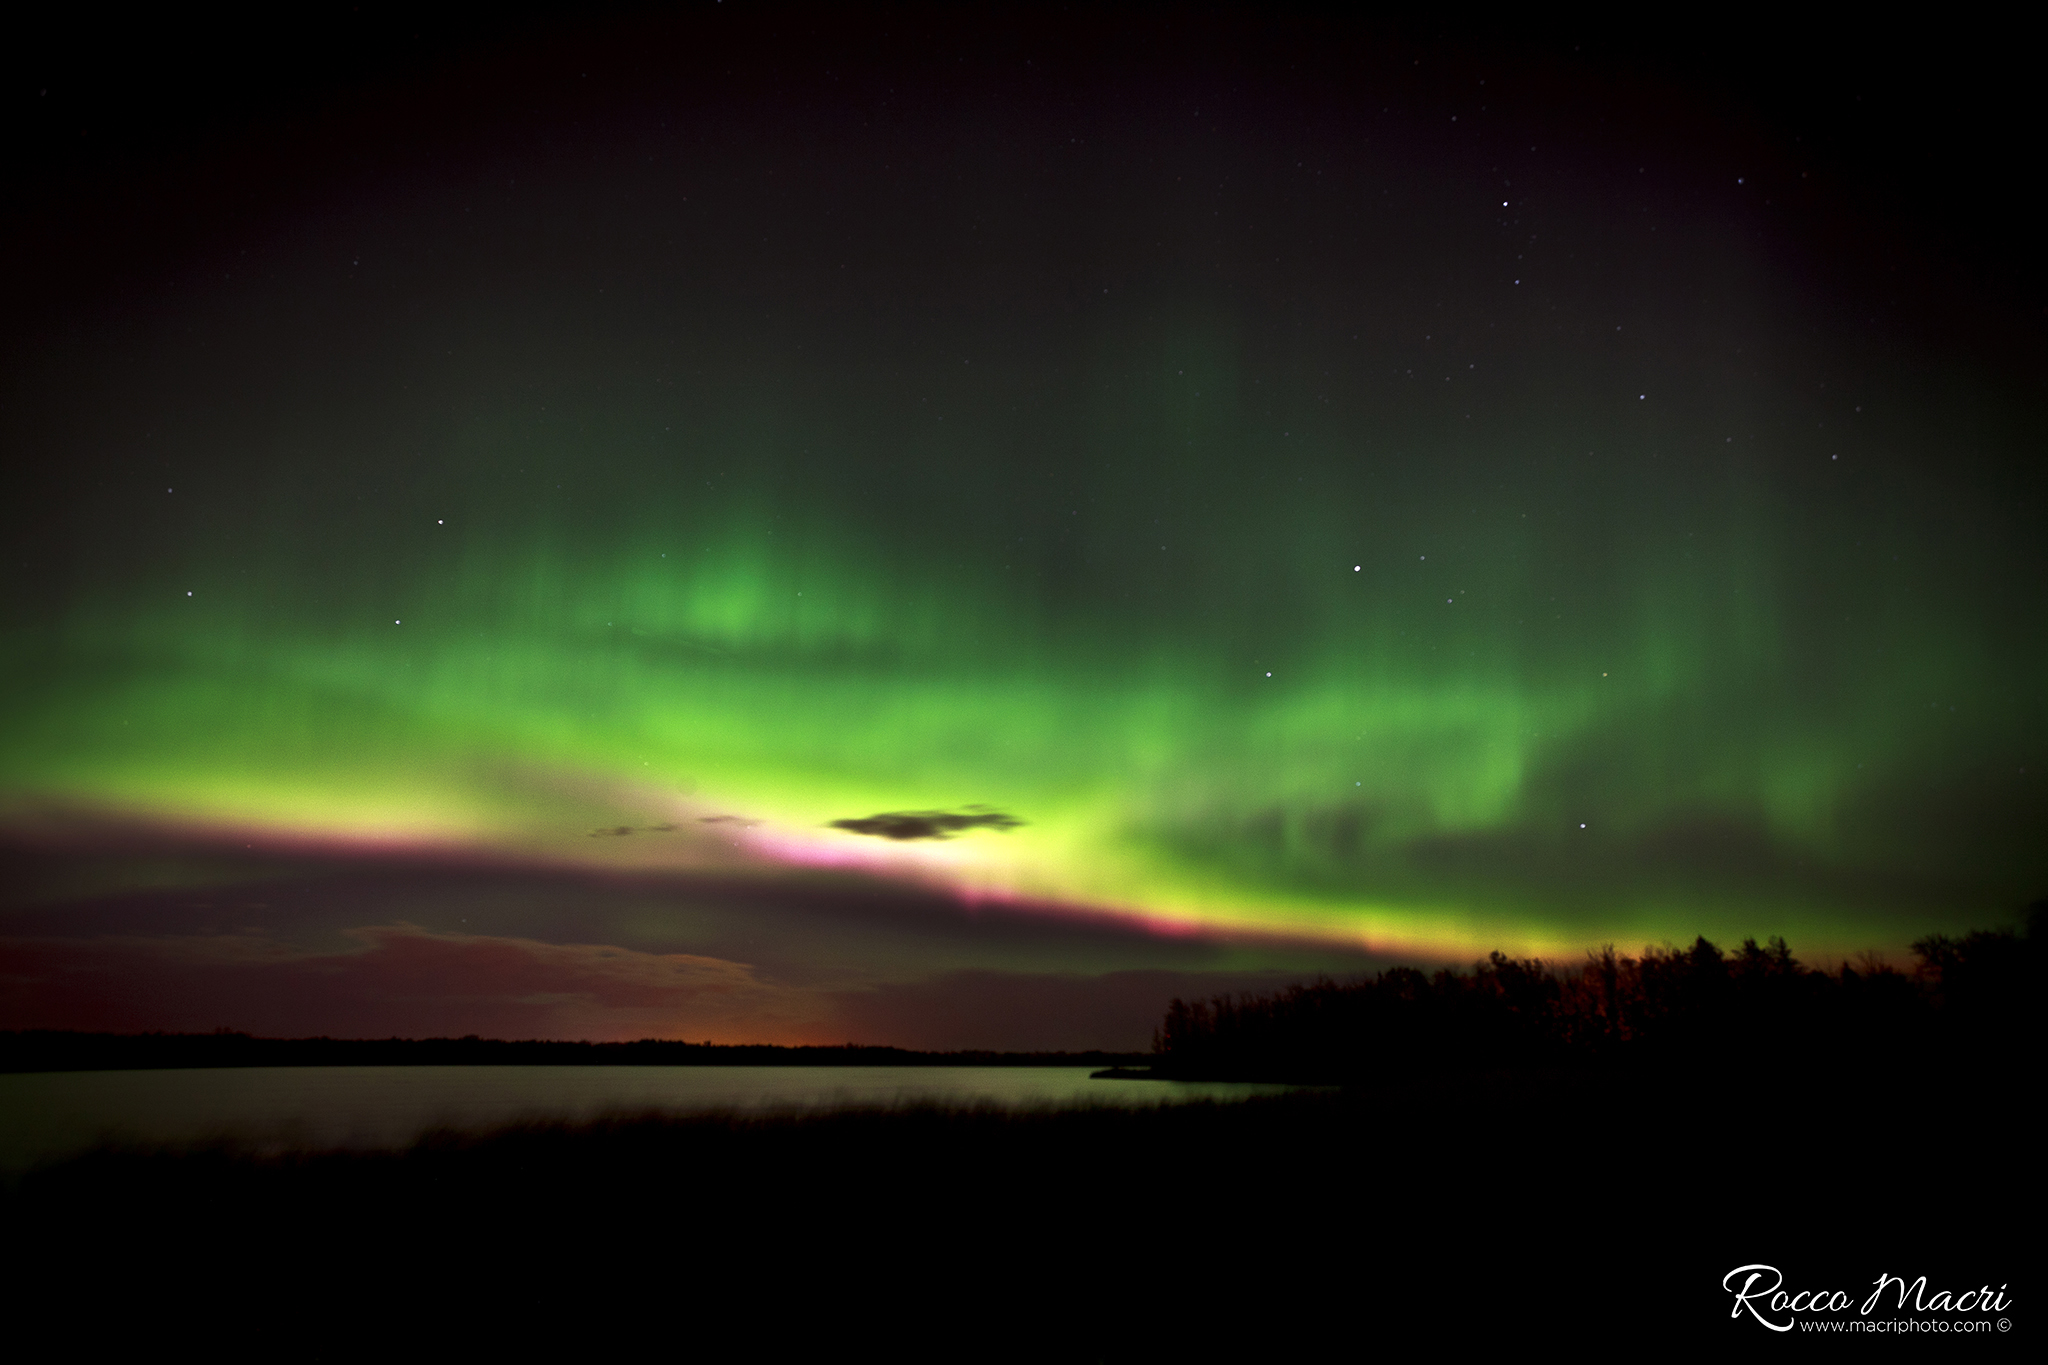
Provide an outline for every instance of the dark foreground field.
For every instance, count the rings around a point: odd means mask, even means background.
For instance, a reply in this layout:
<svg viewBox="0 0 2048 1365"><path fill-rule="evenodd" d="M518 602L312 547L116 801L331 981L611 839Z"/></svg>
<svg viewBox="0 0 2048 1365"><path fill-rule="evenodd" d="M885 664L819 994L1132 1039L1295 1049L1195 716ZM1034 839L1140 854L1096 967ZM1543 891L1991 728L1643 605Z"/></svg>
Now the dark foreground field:
<svg viewBox="0 0 2048 1365"><path fill-rule="evenodd" d="M1857 1286L1901 1270L1974 1286L2019 1281L2038 1211L2031 1077L1891 1075L1878 1059L1729 1056L1726 1066L1687 1076L1497 1075L1153 1110L853 1112L811 1117L643 1118L430 1138L402 1153L99 1152L30 1174L5 1203L9 1295L94 1337L237 1338L295 1353L295 1342L398 1330L413 1344L562 1332L589 1345L654 1329L679 1350L736 1331L769 1356L802 1339L914 1355L1147 1358L1236 1341L1278 1360L1307 1347L1432 1339L1712 1340L1750 1346L1771 1335L1730 1317L1721 1276L1748 1261L1776 1264L1797 1282Z"/></svg>

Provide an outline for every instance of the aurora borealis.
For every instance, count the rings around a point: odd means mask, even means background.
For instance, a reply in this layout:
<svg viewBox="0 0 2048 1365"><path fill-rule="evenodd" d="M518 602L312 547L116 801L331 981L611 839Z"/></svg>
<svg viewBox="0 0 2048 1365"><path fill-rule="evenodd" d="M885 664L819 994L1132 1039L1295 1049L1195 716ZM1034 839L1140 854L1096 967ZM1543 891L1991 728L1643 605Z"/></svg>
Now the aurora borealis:
<svg viewBox="0 0 2048 1365"><path fill-rule="evenodd" d="M0 933L13 982L5 1025L556 1033L969 1046L1130 1046L1154 995L1282 973L1779 933L1816 958L2004 920L2047 885L2037 310L1999 360L1971 308L2004 318L1997 289L1899 289L1873 260L1890 237L1783 127L1721 124L1705 85L1651 93L1590 57L1372 36L1166 43L993 24L913 43L701 18L482 44L250 127L13 214L45 271L78 268L63 216L144 216L167 195L183 234L110 284L36 285L9 341L6 524L22 573L5 615L0 811L19 874ZM1015 997L999 1028L961 1004ZM1889 269L1939 273L1932 248Z"/></svg>

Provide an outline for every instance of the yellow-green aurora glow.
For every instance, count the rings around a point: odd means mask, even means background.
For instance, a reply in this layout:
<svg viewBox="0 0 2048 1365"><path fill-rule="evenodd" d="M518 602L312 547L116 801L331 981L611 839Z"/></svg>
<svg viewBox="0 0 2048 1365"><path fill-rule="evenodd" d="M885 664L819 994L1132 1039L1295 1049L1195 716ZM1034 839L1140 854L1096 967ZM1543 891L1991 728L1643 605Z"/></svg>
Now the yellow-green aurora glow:
<svg viewBox="0 0 2048 1365"><path fill-rule="evenodd" d="M1447 445L1417 473L1377 463L1369 419L1279 436L1242 421L1204 435L1259 451L1194 471L1153 449L1124 452L1160 481L1082 456L1041 492L1029 468L1005 470L969 406L946 502L986 502L976 536L949 535L804 479L804 460L793 440L831 451L834 436L638 435L564 454L549 437L577 419L465 436L458 454L473 470L611 507L609 516L515 521L491 497L410 495L353 549L333 534L295 551L265 530L255 553L224 533L195 533L178 561L18 642L43 673L10 707L7 780L12 800L292 833L490 847L636 866L740 855L930 878L970 895L1104 907L1169 922L1256 928L1412 950L1565 949L1600 940L1775 931L1834 946L1889 934L1880 916L1947 871L1956 903L1919 902L1937 917L1981 911L1999 871L1912 837L1914 792L1952 791L1997 755L2015 698L1957 594L1928 591L1924 547L1899 571L1886 536L1819 527L1843 561L1827 607L1797 578L1825 572L1783 527L1796 518L1757 468L1684 469L1707 490L1663 505L1645 476L1581 466L1568 497L1546 486L1542 457L1500 435ZM895 844L830 827L835 818L979 803L1019 816L1023 828ZM738 494L693 496L687 484L709 469L743 484ZM1646 421L1611 437L1636 455L1663 435ZM159 496L198 504L216 494L203 477ZM1085 448L1115 444L1083 417L1070 435ZM621 823L669 838L592 839ZM1187 418L1160 414L1162 446Z"/></svg>
<svg viewBox="0 0 2048 1365"><path fill-rule="evenodd" d="M426 188L394 172L243 228L216 279L197 266L38 389L8 438L35 474L11 516L28 576L7 617L0 795L11 828L116 819L250 845L292 840L650 875L897 880L1003 916L1075 911L1171 933L1247 933L1422 959L1782 933L1807 954L1843 953L2000 918L2048 885L2041 789L2044 641L2033 427L1993 375L1854 331L1752 184L1625 147L1413 126L1352 138L1344 115L1297 127L1257 101L1243 95L1228 145L1170 120L1099 115L1090 149L1029 120L1006 142L836 129L822 146L789 127L633 113L579 125L575 154L465 145ZM978 806L1023 822L927 840L879 839L834 821Z"/></svg>

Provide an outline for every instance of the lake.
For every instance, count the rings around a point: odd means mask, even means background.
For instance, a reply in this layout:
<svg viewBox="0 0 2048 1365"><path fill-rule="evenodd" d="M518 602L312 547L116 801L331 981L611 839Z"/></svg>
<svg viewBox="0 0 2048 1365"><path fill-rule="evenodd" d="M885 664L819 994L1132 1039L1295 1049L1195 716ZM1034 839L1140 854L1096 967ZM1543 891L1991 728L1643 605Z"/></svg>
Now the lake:
<svg viewBox="0 0 2048 1365"><path fill-rule="evenodd" d="M480 1130L532 1119L587 1119L618 1112L800 1111L922 1103L1028 1108L1097 1105L1128 1107L1244 1097L1290 1089L1280 1085L1091 1079L1086 1067L954 1067L369 1066L238 1068L0 1074L0 1171L10 1174L108 1142L173 1146L226 1138L263 1148L402 1147L434 1127Z"/></svg>

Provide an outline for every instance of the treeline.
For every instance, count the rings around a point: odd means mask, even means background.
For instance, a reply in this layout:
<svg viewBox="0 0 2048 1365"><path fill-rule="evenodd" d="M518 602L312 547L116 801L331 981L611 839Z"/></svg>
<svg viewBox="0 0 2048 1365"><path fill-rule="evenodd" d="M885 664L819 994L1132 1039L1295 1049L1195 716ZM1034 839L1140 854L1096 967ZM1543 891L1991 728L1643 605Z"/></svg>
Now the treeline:
<svg viewBox="0 0 2048 1365"><path fill-rule="evenodd" d="M1783 939L1747 940L1732 954L1699 937L1689 948L1650 948L1637 958L1606 949L1572 965L1513 959L1497 952L1467 971L1395 968L1363 981L1298 985L1281 992L1173 1002L1155 1035L1152 1074L1169 1078L1367 1084L1409 1071L1487 1071L1693 1062L1759 1081L1894 1075L1901 1064L1929 1064L1981 1073L2033 1052L2038 1033L2040 902L2030 909L2027 932L1975 931L1957 940L1938 935L1917 941L1910 973L1875 964L1820 972L1799 963Z"/></svg>
<svg viewBox="0 0 2048 1365"><path fill-rule="evenodd" d="M892 1047L729 1045L650 1039L629 1042L513 1041L477 1037L418 1039L263 1038L224 1030L208 1034L149 1033L132 1035L43 1030L0 1032L0 1072L299 1066L567 1065L572 1066L1111 1066L1143 1060L1143 1054L1100 1052L1019 1053L982 1051L922 1052Z"/></svg>

